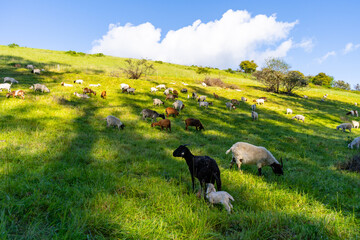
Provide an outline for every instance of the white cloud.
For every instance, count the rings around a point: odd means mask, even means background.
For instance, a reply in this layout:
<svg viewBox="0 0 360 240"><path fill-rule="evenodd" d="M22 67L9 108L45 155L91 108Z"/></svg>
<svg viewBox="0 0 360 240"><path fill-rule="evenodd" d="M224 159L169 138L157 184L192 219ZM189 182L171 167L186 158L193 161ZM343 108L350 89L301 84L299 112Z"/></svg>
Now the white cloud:
<svg viewBox="0 0 360 240"><path fill-rule="evenodd" d="M349 43L347 44L346 45L344 51L343 49L343 54L346 54L353 51L357 50L360 46L360 44L358 44L354 45L353 43Z"/></svg>
<svg viewBox="0 0 360 240"><path fill-rule="evenodd" d="M318 63L320 63L320 64L324 62L328 57L332 56L336 56L336 52L334 51L332 51L327 53L322 57L317 59Z"/></svg>
<svg viewBox="0 0 360 240"><path fill-rule="evenodd" d="M283 22L277 21L276 16L257 15L253 17L246 11L238 11L228 10L221 19L204 23L197 19L192 25L186 26L177 30L170 30L161 42L161 29L155 27L149 22L136 26L129 24L123 26L111 24L107 33L101 39L94 41L91 53L101 52L105 54L122 57L145 58L181 64L192 65L191 64L224 68L231 67L237 67L242 60L249 59L253 59L259 64L267 57L284 57L292 47L301 47L306 50L311 48L312 41L304 41L296 45L289 38L289 34L291 30L298 22Z"/></svg>
<svg viewBox="0 0 360 240"><path fill-rule="evenodd" d="M294 47L302 48L307 52L311 52L314 46L314 44L312 40L313 39L304 39L299 43L295 44Z"/></svg>

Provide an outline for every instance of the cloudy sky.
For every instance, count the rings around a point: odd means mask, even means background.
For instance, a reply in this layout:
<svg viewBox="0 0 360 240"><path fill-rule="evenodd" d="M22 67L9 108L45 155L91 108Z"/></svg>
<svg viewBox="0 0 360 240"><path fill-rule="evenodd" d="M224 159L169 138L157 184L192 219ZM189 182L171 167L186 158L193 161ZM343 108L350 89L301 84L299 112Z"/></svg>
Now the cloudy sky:
<svg viewBox="0 0 360 240"><path fill-rule="evenodd" d="M237 69L240 62L244 60L253 60L261 66L264 60L269 57L281 57L292 66L292 70L298 70L307 75L315 75L320 72L324 72L338 80L344 80L354 85L360 82L360 72L355 70L360 69L360 33L357 29L360 21L360 2L352 0L342 3L338 1L239 1L155 1L105 1L80 0L74 1L32 1L18 0L2 2L2 14L0 14L0 45L15 43L23 46L56 50L72 50L93 53L101 52L108 55L158 60L187 65L196 65L217 67L222 69L229 68Z"/></svg>

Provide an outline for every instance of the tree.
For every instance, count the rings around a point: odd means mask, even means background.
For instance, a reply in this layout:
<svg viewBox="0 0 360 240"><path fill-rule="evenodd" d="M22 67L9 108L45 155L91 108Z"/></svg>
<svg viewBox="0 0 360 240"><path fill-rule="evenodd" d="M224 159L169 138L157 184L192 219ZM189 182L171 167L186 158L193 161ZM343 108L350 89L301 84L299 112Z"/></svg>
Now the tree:
<svg viewBox="0 0 360 240"><path fill-rule="evenodd" d="M360 91L360 84L356 84L355 86L355 90L358 91Z"/></svg>
<svg viewBox="0 0 360 240"><path fill-rule="evenodd" d="M153 65L154 64L151 64L145 59L138 60L129 58L124 61L127 63L127 67L124 69L122 70L126 73L128 78L131 79L138 79L143 75L144 75L152 73L155 69Z"/></svg>
<svg viewBox="0 0 360 240"><path fill-rule="evenodd" d="M333 87L336 88L338 88L346 90L350 90L350 84L345 82L346 81L341 80L337 80L339 81L336 81L333 83Z"/></svg>
<svg viewBox="0 0 360 240"><path fill-rule="evenodd" d="M243 72L248 73L252 73L256 71L256 69L258 66L252 59L251 61L245 60L247 61L242 61L239 66L240 66L240 68Z"/></svg>
<svg viewBox="0 0 360 240"><path fill-rule="evenodd" d="M289 71L284 78L283 83L284 88L287 93L291 93L294 89L299 89L308 86L308 81L302 73L298 71Z"/></svg>
<svg viewBox="0 0 360 240"><path fill-rule="evenodd" d="M315 85L324 86L331 86L333 79L333 77L326 75L326 74L322 72L318 74L312 79L312 81Z"/></svg>
<svg viewBox="0 0 360 240"><path fill-rule="evenodd" d="M279 93L281 84L283 80L284 76L284 75L282 72L267 68L265 68L260 71L255 72L253 75L261 82L267 87L267 90L272 92Z"/></svg>
<svg viewBox="0 0 360 240"><path fill-rule="evenodd" d="M8 47L12 48L19 47L19 45L14 43L10 44L8 44Z"/></svg>
<svg viewBox="0 0 360 240"><path fill-rule="evenodd" d="M265 67L263 68L267 68L273 70L278 71L284 74L286 74L290 68L290 65L288 64L283 60L279 58L269 58L265 60Z"/></svg>

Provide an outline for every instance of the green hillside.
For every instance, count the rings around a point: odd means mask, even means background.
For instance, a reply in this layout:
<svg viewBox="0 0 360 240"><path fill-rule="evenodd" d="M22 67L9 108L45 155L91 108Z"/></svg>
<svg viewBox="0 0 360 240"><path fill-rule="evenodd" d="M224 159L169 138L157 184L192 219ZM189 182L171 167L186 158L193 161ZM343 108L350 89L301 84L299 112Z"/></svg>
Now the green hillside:
<svg viewBox="0 0 360 240"><path fill-rule="evenodd" d="M360 133L359 129L344 133L334 129L341 123L360 119L344 115L348 111L356 108L354 102L360 102L359 95L353 92L313 87L296 93L300 96L308 95L310 99L266 92L262 85L242 74L232 74L219 70L211 70L211 76L221 78L224 82L238 85L242 91L200 86L205 75L197 75L194 67L155 62L156 72L139 80L128 80L121 70L125 65L124 59L115 57L73 56L60 51L0 46L0 78L12 77L20 82L12 85L12 90L23 89L26 93L25 100L5 97L6 91L0 92L0 141L0 172L0 239L353 239L360 238L360 177L358 173L337 169L338 164L348 161L358 151L348 149L346 145ZM206 155L215 159L220 167L223 189L235 197L233 213L229 215L222 205L211 205L192 192L190 174L185 160L173 157L172 152L181 144L187 144L194 155ZM179 98L186 106L177 118L171 117L172 133L150 127L151 121L142 121L140 113L145 107L163 113L165 108L171 106L171 101L160 107L153 107L153 98L165 99L163 92L151 93L150 88L162 83L179 90L185 87L192 92L207 96L215 104L207 109L199 108L197 102L180 93ZM240 141L266 147L278 159L284 159L284 176L275 176L270 167L263 167L263 177L257 176L257 166L242 166L242 173L235 169L229 170L231 155L224 154L234 143ZM98 82L102 86L91 88L99 93L89 99L78 99L73 93L82 92L82 88ZM206 131L185 130L184 120L189 117L199 118ZM257 107L260 121L252 121L250 104L258 97L267 97L268 101ZM126 125L125 129L107 128L104 118L109 115L117 116ZM232 98L239 99L243 96L250 100L231 112L225 108L225 102ZM50 93L35 93L28 88L35 83L43 83L50 89ZM136 89L135 95L121 93L120 83L127 83ZM34 75L25 67L27 63L46 70L39 75ZM61 87L60 82L72 83L77 79L84 79L84 84L71 87ZM305 124L291 119L296 113L306 116ZM100 99L100 93L107 90L107 100ZM286 108L292 108L294 115L285 115ZM329 95L325 102L320 101L324 93ZM15 68L14 63L20 63L24 68ZM212 98L214 92L220 95L219 99Z"/></svg>

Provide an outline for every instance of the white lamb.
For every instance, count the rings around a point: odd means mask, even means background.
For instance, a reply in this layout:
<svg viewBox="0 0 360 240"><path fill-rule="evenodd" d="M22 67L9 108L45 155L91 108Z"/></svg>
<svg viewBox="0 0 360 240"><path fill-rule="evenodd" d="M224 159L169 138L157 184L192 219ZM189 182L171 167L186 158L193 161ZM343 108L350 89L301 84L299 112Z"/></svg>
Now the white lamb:
<svg viewBox="0 0 360 240"><path fill-rule="evenodd" d="M293 112L291 109L287 108L286 113L287 114L292 114Z"/></svg>
<svg viewBox="0 0 360 240"><path fill-rule="evenodd" d="M80 98L83 98L86 99L91 97L85 94L80 94L76 92L74 92L74 95Z"/></svg>
<svg viewBox="0 0 360 240"><path fill-rule="evenodd" d="M228 193L224 191L219 191L217 192L213 184L212 183L208 183L207 186L206 197L209 201L210 203L214 204L219 203L223 204L227 211L229 212L230 214L233 207L230 201L234 201L234 198Z"/></svg>
<svg viewBox="0 0 360 240"><path fill-rule="evenodd" d="M350 130L348 131L351 132L352 126L352 124L350 123L343 123L339 125L336 127L336 130L342 129L342 130L344 133L346 129Z"/></svg>
<svg viewBox="0 0 360 240"><path fill-rule="evenodd" d="M354 128L359 128L359 122L352 120L353 129Z"/></svg>
<svg viewBox="0 0 360 240"><path fill-rule="evenodd" d="M102 85L99 84L89 84L89 87L98 87Z"/></svg>
<svg viewBox="0 0 360 240"><path fill-rule="evenodd" d="M158 106L160 106L162 104L163 106L164 102L163 102L159 99L153 99L153 105Z"/></svg>
<svg viewBox="0 0 360 240"><path fill-rule="evenodd" d="M291 119L297 119L299 121L303 121L304 122L305 121L305 117L302 115L297 115L295 116Z"/></svg>
<svg viewBox="0 0 360 240"><path fill-rule="evenodd" d="M157 88L153 87L151 87L151 92L157 92L159 90Z"/></svg>
<svg viewBox="0 0 360 240"><path fill-rule="evenodd" d="M8 91L9 92L10 92L11 86L11 84L7 83L4 83L0 84L0 89L7 89Z"/></svg>
<svg viewBox="0 0 360 240"><path fill-rule="evenodd" d="M117 126L119 130L121 129L119 128L124 129L125 125L116 117L111 115L107 116L105 119L107 122L107 127L113 126Z"/></svg>
<svg viewBox="0 0 360 240"><path fill-rule="evenodd" d="M254 122L254 120L258 120L258 113L254 111L252 111L251 115L253 120Z"/></svg>
<svg viewBox="0 0 360 240"><path fill-rule="evenodd" d="M125 90L131 87L127 84L121 83L123 84L120 84L122 90Z"/></svg>
<svg viewBox="0 0 360 240"><path fill-rule="evenodd" d="M166 89L166 86L163 84L159 84L161 85L156 86L156 88L161 89Z"/></svg>
<svg viewBox="0 0 360 240"><path fill-rule="evenodd" d="M72 84L68 84L63 82L60 84L65 87L73 87L73 85Z"/></svg>
<svg viewBox="0 0 360 240"><path fill-rule="evenodd" d="M83 80L79 79L77 80L75 80L74 83L81 84L83 83Z"/></svg>
<svg viewBox="0 0 360 240"><path fill-rule="evenodd" d="M257 104L262 105L260 104L264 104L264 99L257 99L255 100Z"/></svg>
<svg viewBox="0 0 360 240"><path fill-rule="evenodd" d="M354 146L358 148L356 149L359 149L360 141L360 137L356 137L358 138L355 138L352 142L348 144L348 148L353 149Z"/></svg>
<svg viewBox="0 0 360 240"><path fill-rule="evenodd" d="M13 78L9 77L4 77L4 84L6 82L10 82L11 84L16 83L20 83L18 81Z"/></svg>
<svg viewBox="0 0 360 240"><path fill-rule="evenodd" d="M265 148L260 146L256 146L245 142L236 142L230 149L226 151L227 155L231 150L233 155L230 166L230 170L235 162L238 167L239 171L241 171L241 164L252 165L257 165L258 169L258 175L261 176L261 168L264 166L270 166L275 174L283 175L283 166L282 159L280 159L281 164L277 161L273 155Z"/></svg>
<svg viewBox="0 0 360 240"><path fill-rule="evenodd" d="M171 105L173 105L175 109L177 109L180 113L180 110L184 108L184 105L182 101L178 100L177 100Z"/></svg>
<svg viewBox="0 0 360 240"><path fill-rule="evenodd" d="M243 97L241 97L241 101L246 102L247 100L247 98Z"/></svg>

